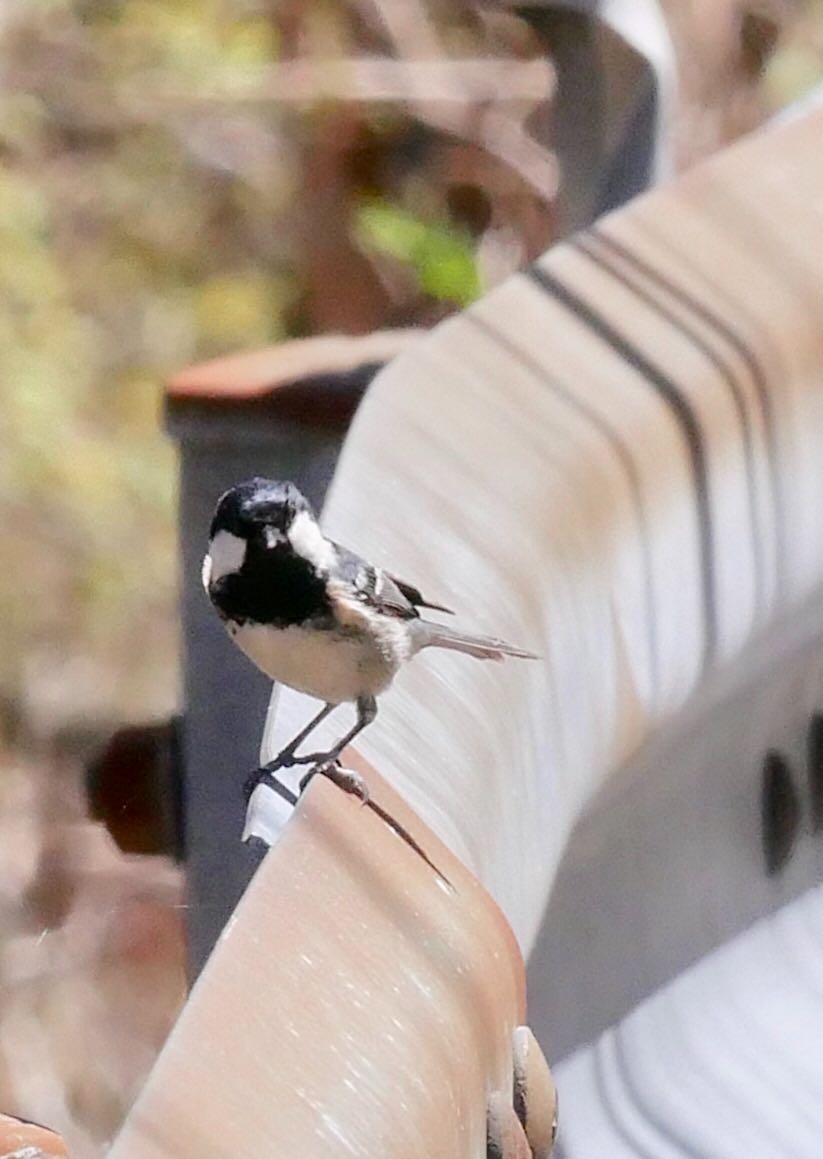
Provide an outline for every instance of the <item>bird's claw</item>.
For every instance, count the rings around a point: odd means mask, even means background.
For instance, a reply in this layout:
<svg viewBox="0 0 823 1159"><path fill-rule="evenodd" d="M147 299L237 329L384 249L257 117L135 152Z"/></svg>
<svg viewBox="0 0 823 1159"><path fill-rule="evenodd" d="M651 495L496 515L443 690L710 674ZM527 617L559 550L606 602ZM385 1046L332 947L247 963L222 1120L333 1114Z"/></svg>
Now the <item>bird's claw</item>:
<svg viewBox="0 0 823 1159"><path fill-rule="evenodd" d="M343 791L358 797L363 805L367 805L370 799L370 795L367 783L363 777L353 770L343 768L337 757L317 762L299 782L299 787L301 794L313 777L318 774L325 776Z"/></svg>
<svg viewBox="0 0 823 1159"><path fill-rule="evenodd" d="M283 768L291 768L297 761L293 750L286 749L264 765L265 770L273 773Z"/></svg>
<svg viewBox="0 0 823 1159"><path fill-rule="evenodd" d="M269 772L274 772L284 768L288 769L298 765L312 765L311 773L317 768L336 762L337 757L333 754L317 753L311 753L300 756L292 749L286 749L264 766Z"/></svg>

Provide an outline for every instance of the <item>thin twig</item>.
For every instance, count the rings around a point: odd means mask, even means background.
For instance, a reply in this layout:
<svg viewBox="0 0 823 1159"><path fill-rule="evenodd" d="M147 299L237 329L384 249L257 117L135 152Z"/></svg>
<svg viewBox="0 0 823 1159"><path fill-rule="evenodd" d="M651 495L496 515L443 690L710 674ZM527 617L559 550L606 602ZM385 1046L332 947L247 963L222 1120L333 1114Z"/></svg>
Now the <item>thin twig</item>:
<svg viewBox="0 0 823 1159"><path fill-rule="evenodd" d="M455 893L455 888L448 878L430 858L422 847L405 827L401 824L386 810L370 797L366 804L398 836L430 867L451 891Z"/></svg>
<svg viewBox="0 0 823 1159"><path fill-rule="evenodd" d="M448 878L431 859L412 834L385 809L370 797L364 800L361 796L361 802L369 808L429 866L451 891L455 893L455 888ZM266 775L253 774L255 779L259 776L257 783L265 784L286 801L295 807L298 802L298 796L278 779L269 769L259 770ZM322 774L340 789L350 795L358 796L355 790L349 788L333 775L332 767L319 764L311 770L302 783L305 789L313 775ZM251 787L251 777L248 785Z"/></svg>

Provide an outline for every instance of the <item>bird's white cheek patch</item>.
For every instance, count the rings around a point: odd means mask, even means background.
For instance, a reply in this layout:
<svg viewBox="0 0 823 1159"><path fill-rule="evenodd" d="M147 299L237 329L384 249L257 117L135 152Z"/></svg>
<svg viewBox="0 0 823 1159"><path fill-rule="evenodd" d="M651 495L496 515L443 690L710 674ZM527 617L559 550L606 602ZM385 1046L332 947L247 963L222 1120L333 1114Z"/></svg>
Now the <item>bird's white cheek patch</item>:
<svg viewBox="0 0 823 1159"><path fill-rule="evenodd" d="M320 572L328 572L335 563L335 555L333 546L323 535L315 520L308 512L300 512L294 519L287 533L290 542L294 551L308 561Z"/></svg>
<svg viewBox="0 0 823 1159"><path fill-rule="evenodd" d="M203 579L205 584L215 583L224 576L239 571L244 562L246 550L246 540L236 536L225 530L220 530L215 536L211 543L209 552L204 560L203 569Z"/></svg>

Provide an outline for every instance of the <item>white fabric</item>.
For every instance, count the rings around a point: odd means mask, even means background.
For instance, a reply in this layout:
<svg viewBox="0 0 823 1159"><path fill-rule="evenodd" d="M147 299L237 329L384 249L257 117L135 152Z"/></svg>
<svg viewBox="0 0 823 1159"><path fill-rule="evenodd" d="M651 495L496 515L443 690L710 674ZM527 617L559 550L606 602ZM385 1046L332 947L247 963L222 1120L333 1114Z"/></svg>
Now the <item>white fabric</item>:
<svg viewBox="0 0 823 1159"><path fill-rule="evenodd" d="M789 1159L818 1159L823 1149L823 887L816 888L711 955L640 1006L627 1019L554 1070L561 1096L561 1147L563 1159L685 1159Z"/></svg>

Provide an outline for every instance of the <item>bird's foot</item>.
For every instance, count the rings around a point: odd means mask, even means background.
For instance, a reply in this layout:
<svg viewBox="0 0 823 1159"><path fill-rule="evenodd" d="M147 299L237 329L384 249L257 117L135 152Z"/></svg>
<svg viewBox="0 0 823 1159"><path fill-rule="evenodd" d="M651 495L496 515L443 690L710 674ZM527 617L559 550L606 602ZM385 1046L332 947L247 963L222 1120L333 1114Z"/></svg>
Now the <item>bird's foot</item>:
<svg viewBox="0 0 823 1159"><path fill-rule="evenodd" d="M326 752L318 752L301 755L297 755L294 749L289 746L280 753L263 767L270 772L275 772L280 769L293 767L297 765L309 765L318 766L333 763L337 758L337 753L333 750Z"/></svg>
<svg viewBox="0 0 823 1159"><path fill-rule="evenodd" d="M297 761L294 750L291 746L288 746L275 757L264 765L262 769L271 773L283 768L291 768Z"/></svg>
<svg viewBox="0 0 823 1159"><path fill-rule="evenodd" d="M325 752L318 752L306 754L298 756L292 752L288 754L285 763L280 767L292 767L295 765L311 765L315 769L323 769L327 766L333 765L337 762L340 749L336 748Z"/></svg>
<svg viewBox="0 0 823 1159"><path fill-rule="evenodd" d="M342 790L359 798L363 805L368 804L370 799L368 786L364 778L354 770L346 769L341 766L337 757L325 758L314 765L299 782L299 788L301 793L315 775L319 774L326 777Z"/></svg>

